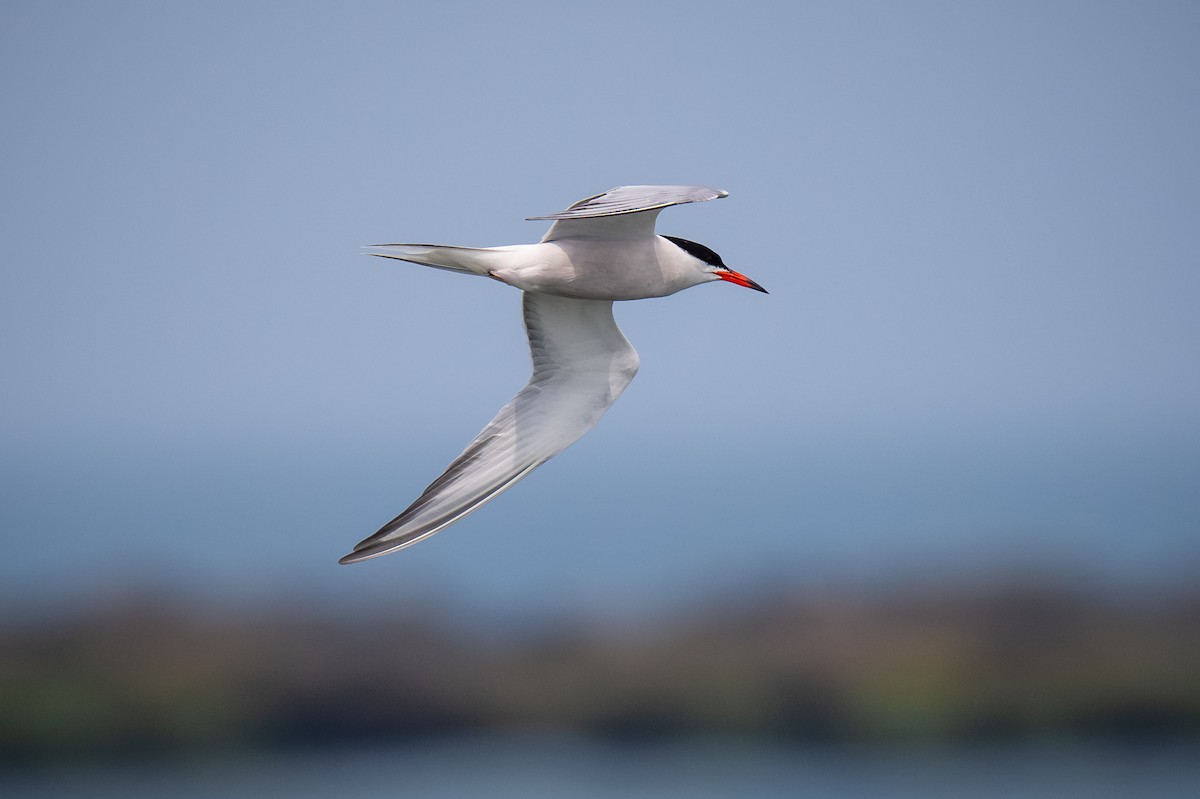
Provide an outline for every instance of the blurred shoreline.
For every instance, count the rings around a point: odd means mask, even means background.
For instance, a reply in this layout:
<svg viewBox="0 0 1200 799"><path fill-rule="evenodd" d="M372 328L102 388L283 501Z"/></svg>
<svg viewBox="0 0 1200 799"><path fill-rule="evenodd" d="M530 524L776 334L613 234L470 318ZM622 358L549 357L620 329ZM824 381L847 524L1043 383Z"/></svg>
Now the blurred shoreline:
<svg viewBox="0 0 1200 799"><path fill-rule="evenodd" d="M330 608L281 602L210 603L155 590L35 619L0 621L0 762L13 765L133 757L163 758L210 752L273 751L535 731L559 732L619 741L716 735L829 745L1012 742L1048 739L1187 740L1200 736L1200 591L1181 588L1140 597L1092 593L1046 578L947 586L913 585L866 591L827 588L712 597L662 618L597 621L565 618L487 632L423 606Z"/></svg>

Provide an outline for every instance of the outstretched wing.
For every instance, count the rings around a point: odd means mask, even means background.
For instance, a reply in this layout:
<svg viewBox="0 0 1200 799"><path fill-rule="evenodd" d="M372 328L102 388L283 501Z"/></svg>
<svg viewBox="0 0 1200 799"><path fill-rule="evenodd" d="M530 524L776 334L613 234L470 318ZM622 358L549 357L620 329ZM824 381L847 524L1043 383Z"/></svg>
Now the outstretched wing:
<svg viewBox="0 0 1200 799"><path fill-rule="evenodd" d="M495 417L438 479L406 510L340 560L351 564L409 546L447 527L515 484L532 470L572 444L594 426L637 373L638 356L614 322L611 301L578 300L528 292L522 297L534 371L527 385Z"/></svg>
<svg viewBox="0 0 1200 799"><path fill-rule="evenodd" d="M672 205L712 200L727 197L729 192L709 187L695 186L647 185L617 187L606 192L578 201L565 210L558 213L527 218L531 220L555 220L542 242L569 238L595 238L626 239L652 236L658 212Z"/></svg>

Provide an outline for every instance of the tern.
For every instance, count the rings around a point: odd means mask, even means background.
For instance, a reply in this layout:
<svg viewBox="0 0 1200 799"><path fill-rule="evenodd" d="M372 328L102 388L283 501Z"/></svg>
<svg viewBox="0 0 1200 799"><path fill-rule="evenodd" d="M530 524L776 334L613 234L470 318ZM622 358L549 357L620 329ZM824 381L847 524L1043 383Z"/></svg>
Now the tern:
<svg viewBox="0 0 1200 799"><path fill-rule="evenodd" d="M553 222L540 243L482 248L420 244L375 245L370 254L497 280L523 291L523 315L533 362L532 378L434 482L409 507L339 561L347 565L406 548L442 530L493 499L591 430L634 378L640 358L613 320L613 301L663 297L700 284L723 281L767 293L759 284L725 265L718 254L706 246L680 238L654 234L657 215L668 206L725 198L729 192L703 186L623 186L580 200L561 212L528 218Z"/></svg>

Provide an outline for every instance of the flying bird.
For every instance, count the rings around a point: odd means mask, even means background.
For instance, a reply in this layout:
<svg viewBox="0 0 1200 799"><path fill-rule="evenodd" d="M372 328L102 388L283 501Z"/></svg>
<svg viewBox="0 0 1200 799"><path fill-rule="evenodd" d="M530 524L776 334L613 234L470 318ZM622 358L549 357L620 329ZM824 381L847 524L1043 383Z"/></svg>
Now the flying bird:
<svg viewBox="0 0 1200 799"><path fill-rule="evenodd" d="M561 212L528 219L553 221L540 243L483 248L420 244L375 245L370 254L493 279L520 289L533 366L531 379L434 482L409 507L339 561L348 565L410 546L442 530L488 502L583 436L618 398L638 371L639 358L614 321L613 302L666 296L703 283L723 281L767 293L758 283L725 265L717 253L701 244L680 238L655 234L656 217L668 206L725 198L729 192L705 186L622 186L577 202Z"/></svg>

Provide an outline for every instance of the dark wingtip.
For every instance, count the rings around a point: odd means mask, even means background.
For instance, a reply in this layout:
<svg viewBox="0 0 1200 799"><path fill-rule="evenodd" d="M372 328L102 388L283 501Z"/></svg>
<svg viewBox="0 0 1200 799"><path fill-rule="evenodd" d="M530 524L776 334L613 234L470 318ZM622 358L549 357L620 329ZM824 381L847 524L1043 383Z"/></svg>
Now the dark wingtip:
<svg viewBox="0 0 1200 799"><path fill-rule="evenodd" d="M339 559L338 563L341 565L347 565L360 562L382 553L380 549L387 550L376 544L371 544L371 539L366 539L358 544L351 552Z"/></svg>
<svg viewBox="0 0 1200 799"><path fill-rule="evenodd" d="M399 542L394 539L388 540L377 540L391 525L382 529L377 533L357 544L352 552L339 559L338 564L343 565L349 565L371 559L403 548L409 544Z"/></svg>

